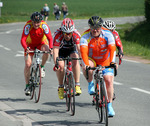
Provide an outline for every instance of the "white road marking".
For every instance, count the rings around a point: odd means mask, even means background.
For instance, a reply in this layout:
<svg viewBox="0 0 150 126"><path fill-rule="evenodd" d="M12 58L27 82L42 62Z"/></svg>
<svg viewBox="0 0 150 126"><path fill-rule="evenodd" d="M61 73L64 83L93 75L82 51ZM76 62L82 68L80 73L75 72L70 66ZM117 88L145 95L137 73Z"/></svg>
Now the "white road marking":
<svg viewBox="0 0 150 126"><path fill-rule="evenodd" d="M2 45L0 45L0 47L8 51L12 50L11 49L6 47Z"/></svg>
<svg viewBox="0 0 150 126"><path fill-rule="evenodd" d="M114 81L114 84L117 85L122 85L124 84Z"/></svg>
<svg viewBox="0 0 150 126"><path fill-rule="evenodd" d="M147 91L139 88L133 87L131 89L138 91L143 93L150 94L150 91Z"/></svg>
<svg viewBox="0 0 150 126"><path fill-rule="evenodd" d="M135 63L139 63L141 62L131 60L125 59L122 60Z"/></svg>
<svg viewBox="0 0 150 126"><path fill-rule="evenodd" d="M20 57L20 56L24 56L24 51L17 51L18 53L15 55L15 57ZM20 53L18 54L18 53Z"/></svg>

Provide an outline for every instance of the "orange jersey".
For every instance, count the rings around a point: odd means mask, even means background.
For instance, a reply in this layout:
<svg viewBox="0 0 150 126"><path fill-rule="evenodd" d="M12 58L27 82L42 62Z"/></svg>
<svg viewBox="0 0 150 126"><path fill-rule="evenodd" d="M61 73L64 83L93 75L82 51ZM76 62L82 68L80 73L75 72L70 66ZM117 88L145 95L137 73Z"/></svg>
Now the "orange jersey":
<svg viewBox="0 0 150 126"><path fill-rule="evenodd" d="M116 52L115 40L113 34L108 30L101 30L101 35L100 33L99 37L92 37L90 32L91 30L89 29L85 31L82 36L80 40L80 49L82 58L85 65L89 65L89 61L88 59L89 57L93 59L96 63L97 65L108 66L109 66L111 62L115 62Z"/></svg>
<svg viewBox="0 0 150 126"><path fill-rule="evenodd" d="M50 29L46 22L42 21L39 28L38 29L34 29L32 23L32 22L33 21L29 20L24 27L21 39L21 43L24 49L28 48L26 47L31 47L31 48L39 46L42 44L46 44L49 45L49 48L53 48L53 40Z"/></svg>

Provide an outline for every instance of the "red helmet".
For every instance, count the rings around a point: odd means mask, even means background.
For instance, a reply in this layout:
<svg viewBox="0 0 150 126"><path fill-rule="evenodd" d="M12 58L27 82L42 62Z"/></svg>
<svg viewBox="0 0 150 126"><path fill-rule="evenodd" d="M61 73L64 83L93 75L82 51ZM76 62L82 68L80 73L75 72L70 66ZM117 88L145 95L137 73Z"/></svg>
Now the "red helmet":
<svg viewBox="0 0 150 126"><path fill-rule="evenodd" d="M69 18L65 18L62 23L61 26L61 30L66 33L70 33L74 31L75 27L73 20Z"/></svg>

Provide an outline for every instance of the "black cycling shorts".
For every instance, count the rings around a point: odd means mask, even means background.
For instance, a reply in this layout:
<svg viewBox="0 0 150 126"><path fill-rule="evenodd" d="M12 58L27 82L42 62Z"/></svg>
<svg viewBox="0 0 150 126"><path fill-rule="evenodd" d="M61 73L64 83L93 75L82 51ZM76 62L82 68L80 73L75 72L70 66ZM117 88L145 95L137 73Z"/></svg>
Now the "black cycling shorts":
<svg viewBox="0 0 150 126"><path fill-rule="evenodd" d="M59 49L59 57L61 58L65 58L69 56L71 55L69 54L76 53L77 53L76 48L77 47L72 47L74 48L63 48Z"/></svg>

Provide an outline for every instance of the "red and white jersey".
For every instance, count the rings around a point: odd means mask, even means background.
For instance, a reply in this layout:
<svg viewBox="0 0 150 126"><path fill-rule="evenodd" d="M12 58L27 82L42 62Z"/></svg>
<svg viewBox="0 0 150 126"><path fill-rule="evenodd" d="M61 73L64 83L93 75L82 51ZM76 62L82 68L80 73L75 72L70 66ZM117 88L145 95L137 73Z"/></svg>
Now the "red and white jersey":
<svg viewBox="0 0 150 126"><path fill-rule="evenodd" d="M118 32L115 30L114 29L113 33L115 40L116 46L120 48L123 53L123 48L122 43L119 36Z"/></svg>

